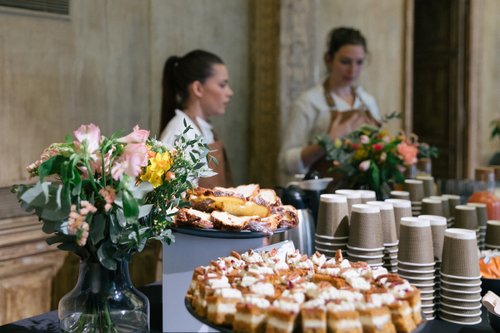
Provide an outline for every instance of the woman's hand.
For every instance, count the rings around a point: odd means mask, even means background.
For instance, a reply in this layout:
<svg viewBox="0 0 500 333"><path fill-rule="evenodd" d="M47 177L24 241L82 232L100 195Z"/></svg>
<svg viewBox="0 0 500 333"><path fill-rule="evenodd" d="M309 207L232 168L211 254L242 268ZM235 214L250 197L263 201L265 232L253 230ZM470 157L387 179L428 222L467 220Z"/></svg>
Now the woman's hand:
<svg viewBox="0 0 500 333"><path fill-rule="evenodd" d="M342 137L350 133L365 124L372 125L377 125L376 121L374 120L368 112L364 111L356 110L344 112L334 111L331 112L331 120L329 130L328 132L331 139Z"/></svg>

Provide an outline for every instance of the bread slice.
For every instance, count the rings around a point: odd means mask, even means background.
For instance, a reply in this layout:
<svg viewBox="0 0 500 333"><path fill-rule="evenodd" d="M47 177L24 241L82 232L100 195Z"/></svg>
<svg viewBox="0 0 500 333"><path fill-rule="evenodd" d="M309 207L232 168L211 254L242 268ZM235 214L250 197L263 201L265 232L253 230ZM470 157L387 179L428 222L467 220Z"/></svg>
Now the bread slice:
<svg viewBox="0 0 500 333"><path fill-rule="evenodd" d="M213 211L211 214L211 219L216 229L225 230L231 230L238 231L246 229L248 225L251 220L257 217L249 216L239 217L231 214L224 211Z"/></svg>
<svg viewBox="0 0 500 333"><path fill-rule="evenodd" d="M191 208L180 208L176 216L174 221L176 226L187 226L201 228L206 229L210 229L215 228L211 218L210 214Z"/></svg>

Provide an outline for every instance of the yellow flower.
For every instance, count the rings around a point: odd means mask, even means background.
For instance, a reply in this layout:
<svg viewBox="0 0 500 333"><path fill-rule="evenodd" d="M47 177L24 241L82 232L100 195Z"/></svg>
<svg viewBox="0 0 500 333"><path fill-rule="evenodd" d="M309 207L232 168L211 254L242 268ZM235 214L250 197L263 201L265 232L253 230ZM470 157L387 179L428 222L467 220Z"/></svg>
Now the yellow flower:
<svg viewBox="0 0 500 333"><path fill-rule="evenodd" d="M334 142L335 149L336 148L340 148L342 145L342 141L338 138L336 138Z"/></svg>
<svg viewBox="0 0 500 333"><path fill-rule="evenodd" d="M167 152L155 154L149 161L150 162L146 169L145 173L140 177L141 180L150 182L153 186L155 188L162 185L163 181L162 176L168 171L169 171L172 166L173 162L172 158L169 152Z"/></svg>
<svg viewBox="0 0 500 333"><path fill-rule="evenodd" d="M356 160L362 160L369 156L367 150L362 148L358 148L354 153L353 158Z"/></svg>

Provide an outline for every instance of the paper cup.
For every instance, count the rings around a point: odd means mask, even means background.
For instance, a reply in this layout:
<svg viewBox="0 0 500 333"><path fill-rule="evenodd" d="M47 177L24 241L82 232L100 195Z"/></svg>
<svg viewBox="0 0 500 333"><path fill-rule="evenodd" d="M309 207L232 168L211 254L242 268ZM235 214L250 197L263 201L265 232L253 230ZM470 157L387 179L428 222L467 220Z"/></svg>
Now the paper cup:
<svg viewBox="0 0 500 333"><path fill-rule="evenodd" d="M424 197L424 188L423 181L415 179L405 179L404 184L405 190L409 192L410 194L410 200L414 202L420 202Z"/></svg>
<svg viewBox="0 0 500 333"><path fill-rule="evenodd" d="M488 220L486 226L486 232L485 243L491 248L500 248L500 220Z"/></svg>
<svg viewBox="0 0 500 333"><path fill-rule="evenodd" d="M444 236L447 226L447 222L446 218L442 216L430 215L420 215L419 218L423 218L429 220L431 225L432 238L433 242L433 250L434 256L437 261L442 261L442 252L444 240Z"/></svg>
<svg viewBox="0 0 500 333"><path fill-rule="evenodd" d="M408 191L391 191L390 193L390 197L396 199L401 199L408 200L410 199L410 195Z"/></svg>
<svg viewBox="0 0 500 333"><path fill-rule="evenodd" d="M447 274L453 276L469 277L471 278L479 276L479 259L476 236L474 231L463 229L452 228L445 231L441 269L441 274Z"/></svg>
<svg viewBox="0 0 500 333"><path fill-rule="evenodd" d="M471 206L476 207L476 211L478 220L478 223L479 227L485 227L487 224L488 219L487 210L487 205L482 203L467 203L468 206Z"/></svg>
<svg viewBox="0 0 500 333"><path fill-rule="evenodd" d="M464 293L460 291L454 292L449 292L451 291L441 289L440 292L440 296L443 298L449 298L453 300L459 300L463 301L464 300L475 301L480 300L480 293L474 293L468 294L470 293Z"/></svg>
<svg viewBox="0 0 500 333"><path fill-rule="evenodd" d="M361 194L356 191L357 190L347 189L340 189L335 191L335 194L342 195L343 195L347 198L348 210L349 217L352 212L352 206L355 204L360 204L362 203Z"/></svg>
<svg viewBox="0 0 500 333"><path fill-rule="evenodd" d="M436 194L436 187L434 181L434 177L430 176L417 176L416 179L419 180L423 181L424 191L424 196L426 197L431 196Z"/></svg>
<svg viewBox="0 0 500 333"><path fill-rule="evenodd" d="M380 209L377 207L364 204L355 204L352 206L351 219L349 234L348 246L355 248L361 248L370 249L383 248L383 240L382 225L380 213Z"/></svg>
<svg viewBox="0 0 500 333"><path fill-rule="evenodd" d="M383 240L384 244L398 244L398 237L396 227L394 211L393 204L382 201L370 201L366 204L375 206L380 209L380 213L382 225L383 236Z"/></svg>
<svg viewBox="0 0 500 333"><path fill-rule="evenodd" d="M459 310L462 309L470 310L479 309L483 306L480 302L462 302L458 301L444 300L445 299L441 300L440 304L444 304L448 307L451 308L455 308Z"/></svg>
<svg viewBox="0 0 500 333"><path fill-rule="evenodd" d="M466 318L458 317L453 315L449 315L445 313L439 313L439 318L445 321L456 324L463 325L475 325L480 324L482 320L481 317L474 317Z"/></svg>
<svg viewBox="0 0 500 333"><path fill-rule="evenodd" d="M356 191L360 194L362 203L365 203L369 201L373 201L377 200L376 197L376 193L375 191L367 190L358 190Z"/></svg>
<svg viewBox="0 0 500 333"><path fill-rule="evenodd" d="M422 201L422 206L421 213L424 215L431 215L444 216L443 213L443 204L442 200L438 199L424 198Z"/></svg>
<svg viewBox="0 0 500 333"><path fill-rule="evenodd" d="M401 262L416 263L414 264L434 263L434 257L432 245L432 233L429 220L421 219L413 217L406 217L401 219L400 230L400 240L398 258Z"/></svg>
<svg viewBox="0 0 500 333"><path fill-rule="evenodd" d="M334 237L344 237L349 235L349 228L348 211L347 200L345 196L333 194L321 194L318 212L318 218L316 228L316 234Z"/></svg>
<svg viewBox="0 0 500 333"><path fill-rule="evenodd" d="M393 205L394 209L395 220L396 226L396 230L398 238L399 240L399 234L400 224L401 218L406 217L411 217L412 215L411 203L409 200L395 199L387 199L384 201L390 203Z"/></svg>
<svg viewBox="0 0 500 333"><path fill-rule="evenodd" d="M472 206L464 205L459 205L455 207L455 228L459 228L472 230L476 230L479 226L478 222L478 218L476 210L476 207Z"/></svg>

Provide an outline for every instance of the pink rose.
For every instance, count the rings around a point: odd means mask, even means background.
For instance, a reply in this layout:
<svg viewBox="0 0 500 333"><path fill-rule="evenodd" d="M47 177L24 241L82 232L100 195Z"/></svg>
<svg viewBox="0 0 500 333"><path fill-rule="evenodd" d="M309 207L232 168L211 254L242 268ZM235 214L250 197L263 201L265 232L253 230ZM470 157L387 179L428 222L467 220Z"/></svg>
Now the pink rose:
<svg viewBox="0 0 500 333"><path fill-rule="evenodd" d="M86 147L86 151L90 154L92 154L99 149L99 146L101 135L99 127L98 127L92 123L88 125L82 125L74 132L74 136L78 140L74 142L75 146L81 149L81 145L82 146Z"/></svg>
<svg viewBox="0 0 500 333"><path fill-rule="evenodd" d="M360 168L358 169L364 172L368 170L370 166L371 161L370 160L366 160L360 163L358 168Z"/></svg>
<svg viewBox="0 0 500 333"><path fill-rule="evenodd" d="M380 161L383 162L386 160L387 156L386 152L382 152L379 158Z"/></svg>
<svg viewBox="0 0 500 333"><path fill-rule="evenodd" d="M148 137L150 132L147 130L141 130L137 124L133 129L133 132L125 136L118 139L118 142L125 143L145 143Z"/></svg>
<svg viewBox="0 0 500 333"><path fill-rule="evenodd" d="M360 142L363 144L365 144L369 143L370 140L369 137L365 135L361 135L360 138Z"/></svg>
<svg viewBox="0 0 500 333"><path fill-rule="evenodd" d="M397 150L400 157L405 165L412 165L416 163L417 162L417 158L418 150L416 146L408 143L404 141L397 145Z"/></svg>
<svg viewBox="0 0 500 333"><path fill-rule="evenodd" d="M123 153L118 160L112 167L112 177L117 181L121 176L124 173L132 177L138 176L141 172L141 168L147 166L148 161L147 156L148 151L146 145L143 143L128 143L124 148Z"/></svg>

